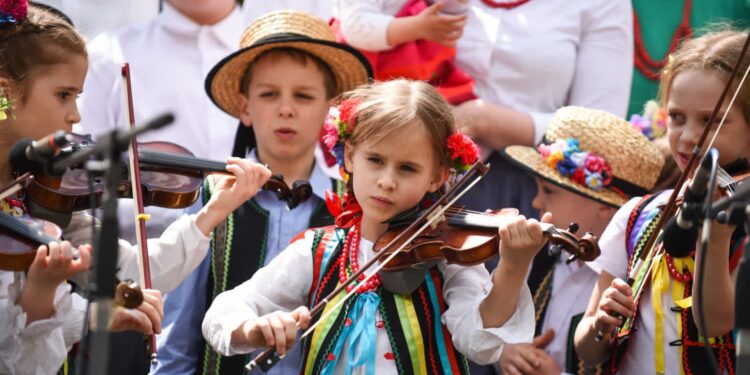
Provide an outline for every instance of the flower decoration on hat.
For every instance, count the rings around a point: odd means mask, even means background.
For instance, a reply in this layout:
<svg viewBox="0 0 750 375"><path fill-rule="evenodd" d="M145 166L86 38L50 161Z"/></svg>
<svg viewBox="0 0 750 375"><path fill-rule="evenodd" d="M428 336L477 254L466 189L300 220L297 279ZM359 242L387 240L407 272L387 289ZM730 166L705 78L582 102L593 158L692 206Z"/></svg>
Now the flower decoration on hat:
<svg viewBox="0 0 750 375"><path fill-rule="evenodd" d="M667 119L667 113L665 108L661 106L654 100L650 100L644 104L643 115L633 114L630 119L629 122L634 126L645 136L650 140L653 140L661 137L666 133Z"/></svg>
<svg viewBox="0 0 750 375"><path fill-rule="evenodd" d="M581 150L579 140L575 138L568 138L566 139L560 139L551 144L545 144L539 145L537 149L548 166L558 171L561 175L569 178L578 184L589 188L598 191L609 186L612 181L612 173L611 168L607 162L601 157L590 151Z"/></svg>
<svg viewBox="0 0 750 375"><path fill-rule="evenodd" d="M460 132L456 132L448 137L446 145L449 159L451 160L452 166L459 173L464 172L471 168L472 165L476 163L479 158L481 150L473 141L470 137Z"/></svg>
<svg viewBox="0 0 750 375"><path fill-rule="evenodd" d="M0 25L7 24L14 24L17 22L23 21L27 17L28 9L28 0L0 0Z"/></svg>

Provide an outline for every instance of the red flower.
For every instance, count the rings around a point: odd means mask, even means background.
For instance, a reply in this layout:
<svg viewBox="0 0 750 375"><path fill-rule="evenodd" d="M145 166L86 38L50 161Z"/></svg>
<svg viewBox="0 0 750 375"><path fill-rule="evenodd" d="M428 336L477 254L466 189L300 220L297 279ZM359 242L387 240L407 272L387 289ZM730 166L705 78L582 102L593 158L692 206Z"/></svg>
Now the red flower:
<svg viewBox="0 0 750 375"><path fill-rule="evenodd" d="M576 169L574 173L572 174L570 178L575 182L581 185L585 185L585 173L583 169L579 168L580 169Z"/></svg>
<svg viewBox="0 0 750 375"><path fill-rule="evenodd" d="M467 165L472 165L479 159L480 151L479 147L469 137L464 134L457 132L448 137L447 144L450 159L456 163Z"/></svg>
<svg viewBox="0 0 750 375"><path fill-rule="evenodd" d="M28 1L24 0L11 0L9 1L3 1L0 5L0 14L8 15L14 18L17 23L23 20L27 17L28 7Z"/></svg>
<svg viewBox="0 0 750 375"><path fill-rule="evenodd" d="M356 109L359 104L359 100L355 99L347 99L342 102L339 106L339 120L347 124L347 131L350 135L352 133L356 124L356 117L354 116Z"/></svg>

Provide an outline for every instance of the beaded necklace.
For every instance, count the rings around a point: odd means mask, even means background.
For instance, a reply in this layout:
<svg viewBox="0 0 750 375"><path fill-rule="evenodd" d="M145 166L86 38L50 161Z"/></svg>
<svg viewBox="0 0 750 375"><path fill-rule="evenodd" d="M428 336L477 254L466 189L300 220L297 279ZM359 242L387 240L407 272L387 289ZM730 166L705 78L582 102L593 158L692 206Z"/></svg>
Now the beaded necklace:
<svg viewBox="0 0 750 375"><path fill-rule="evenodd" d="M492 8L512 9L526 3L531 0L522 0L508 1L486 0L481 0L484 4Z"/></svg>
<svg viewBox="0 0 750 375"><path fill-rule="evenodd" d="M361 238L360 231L360 224L356 223L351 229L347 235L345 247L338 261L339 265L339 278L341 282L347 280L349 275L356 273L359 269L358 259L359 247ZM380 286L381 282L379 275L374 275L366 282L364 286L358 288L357 293L360 294L374 291ZM357 285L351 285L347 287L347 293L354 289ZM347 275L347 256L348 257L351 270ZM365 275L363 274L358 277L358 282L365 280Z"/></svg>
<svg viewBox="0 0 750 375"><path fill-rule="evenodd" d="M639 20L637 14L634 9L633 13L634 49L634 63L637 69L646 77L651 80L657 80L661 69L666 65L669 55L675 51L681 39L689 39L692 34L690 23L691 5L691 0L685 0L683 8L683 16L679 24L672 37L667 53L661 60L657 61L652 58L646 49L644 44Z"/></svg>
<svg viewBox="0 0 750 375"><path fill-rule="evenodd" d="M686 268L681 272L677 270L674 264L673 259L668 253L665 253L667 267L670 274L674 279L684 284L687 284L691 282L693 278L693 274Z"/></svg>

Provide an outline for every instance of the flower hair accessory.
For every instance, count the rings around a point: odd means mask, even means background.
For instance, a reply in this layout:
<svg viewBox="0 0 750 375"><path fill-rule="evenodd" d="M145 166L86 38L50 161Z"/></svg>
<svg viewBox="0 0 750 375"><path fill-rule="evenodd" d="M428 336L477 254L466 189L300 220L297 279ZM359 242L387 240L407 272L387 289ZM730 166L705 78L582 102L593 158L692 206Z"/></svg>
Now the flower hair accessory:
<svg viewBox="0 0 750 375"><path fill-rule="evenodd" d="M464 172L471 168L472 165L476 163L479 158L481 150L473 141L471 138L460 132L456 132L448 137L446 145L448 156L451 161L452 167L459 173Z"/></svg>
<svg viewBox="0 0 750 375"><path fill-rule="evenodd" d="M643 115L633 114L630 119L629 122L639 130L645 136L650 140L653 140L661 137L666 133L667 119L667 113L665 108L660 106L655 100L650 100L644 104Z"/></svg>
<svg viewBox="0 0 750 375"><path fill-rule="evenodd" d="M592 189L598 191L609 186L612 181L612 175L611 168L607 162L601 157L589 151L581 150L579 146L579 140L575 138L559 139L552 144L546 145L545 144L539 145L537 149L548 166L555 169L562 175L569 178L578 184Z"/></svg>
<svg viewBox="0 0 750 375"><path fill-rule="evenodd" d="M341 176L348 182L348 174L344 168L344 154L346 141L350 138L356 126L356 116L354 115L356 108L359 104L358 99L346 99L340 104L338 108L331 108L326 118L322 132L322 140L324 145L335 158L336 162L339 166Z"/></svg>
<svg viewBox="0 0 750 375"><path fill-rule="evenodd" d="M0 0L0 25L7 24L14 24L23 20L26 19L28 11L28 0Z"/></svg>

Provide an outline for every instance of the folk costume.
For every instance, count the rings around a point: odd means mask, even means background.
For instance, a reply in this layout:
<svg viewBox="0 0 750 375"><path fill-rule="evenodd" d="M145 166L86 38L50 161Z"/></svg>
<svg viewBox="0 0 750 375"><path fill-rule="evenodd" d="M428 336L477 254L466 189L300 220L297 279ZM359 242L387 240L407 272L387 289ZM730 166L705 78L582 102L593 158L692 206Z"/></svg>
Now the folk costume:
<svg viewBox="0 0 750 375"><path fill-rule="evenodd" d="M156 373L183 374L235 374L241 372L248 356L227 357L225 353L217 353L204 341L200 331L200 323L206 310L221 292L233 289L253 276L282 252L295 235L311 227L320 227L333 223L333 218L326 208L324 201L325 191L343 193L344 186L341 180L331 175L325 165L315 158L309 178L313 191L313 196L292 210L288 210L285 202L279 201L274 192L262 191L239 208L213 231L210 254L190 278L165 300L165 327L160 339L160 364L154 369ZM330 67L335 79L337 94L369 81L370 69L365 59L357 51L337 43L326 23L310 14L289 10L269 13L249 24L241 37L241 48L223 59L211 70L204 84L210 99L223 111L235 118L240 117L235 98L242 90L241 86L249 66L262 52L280 48L298 49L319 58ZM234 156L257 159L256 141L251 129L240 123L235 137ZM270 374L285 374L298 371L300 360L300 350L287 355L281 363L271 370ZM212 179L207 179L204 185L204 203L212 193Z"/></svg>
<svg viewBox="0 0 750 375"><path fill-rule="evenodd" d="M578 107L563 107L556 112L542 142L538 147L510 146L504 150L505 157L534 176L595 201L614 207L619 207L631 196L644 194L653 187L659 175L663 162L658 150L634 127L623 119L602 111ZM604 366L586 366L578 357L573 346L575 330L588 304L590 292L598 280L599 274L587 264L572 263L568 264L564 261L569 255L564 252L558 254L542 251L535 257L528 279L534 302L536 314L536 335L540 335L548 329L554 329L555 337L544 349L566 373L579 374L603 373Z"/></svg>
<svg viewBox="0 0 750 375"><path fill-rule="evenodd" d="M466 267L441 263L438 267L427 272L423 283L410 295L397 295L380 288L360 294L336 312L305 341L301 373L376 373L380 374L443 373L467 373L462 353L476 362L489 363L498 360L503 343L528 342L533 330L533 307L528 289L524 286L516 311L503 327L484 329L478 307L492 285L489 275L482 265ZM374 255L371 242L363 238L355 249L355 257L350 257L351 249L347 244L356 230L331 227L307 231L302 239L294 242L268 265L257 272L254 277L232 290L220 294L209 309L203 323L203 335L216 350L225 355L247 353L258 348L230 345L231 332L245 321L278 310L290 311L302 305L311 306L339 283L343 266L343 275L349 274L354 263L363 264Z"/></svg>
<svg viewBox="0 0 750 375"><path fill-rule="evenodd" d="M618 344L614 349L611 370L620 374L663 373L668 374L693 374L708 373L712 371L692 316L692 286L694 267L694 253L686 257L676 259L664 253L655 259L642 296L636 302L638 306L635 317L634 330L628 340ZM645 250L645 245L672 191L665 191L654 195L633 199L624 205L615 215L599 241L603 255L595 261L595 265L621 279L626 279L634 260ZM732 334L710 339L722 373L734 374L735 350ZM742 242L733 237L730 254L730 273L741 257ZM659 241L655 246L663 246Z"/></svg>

